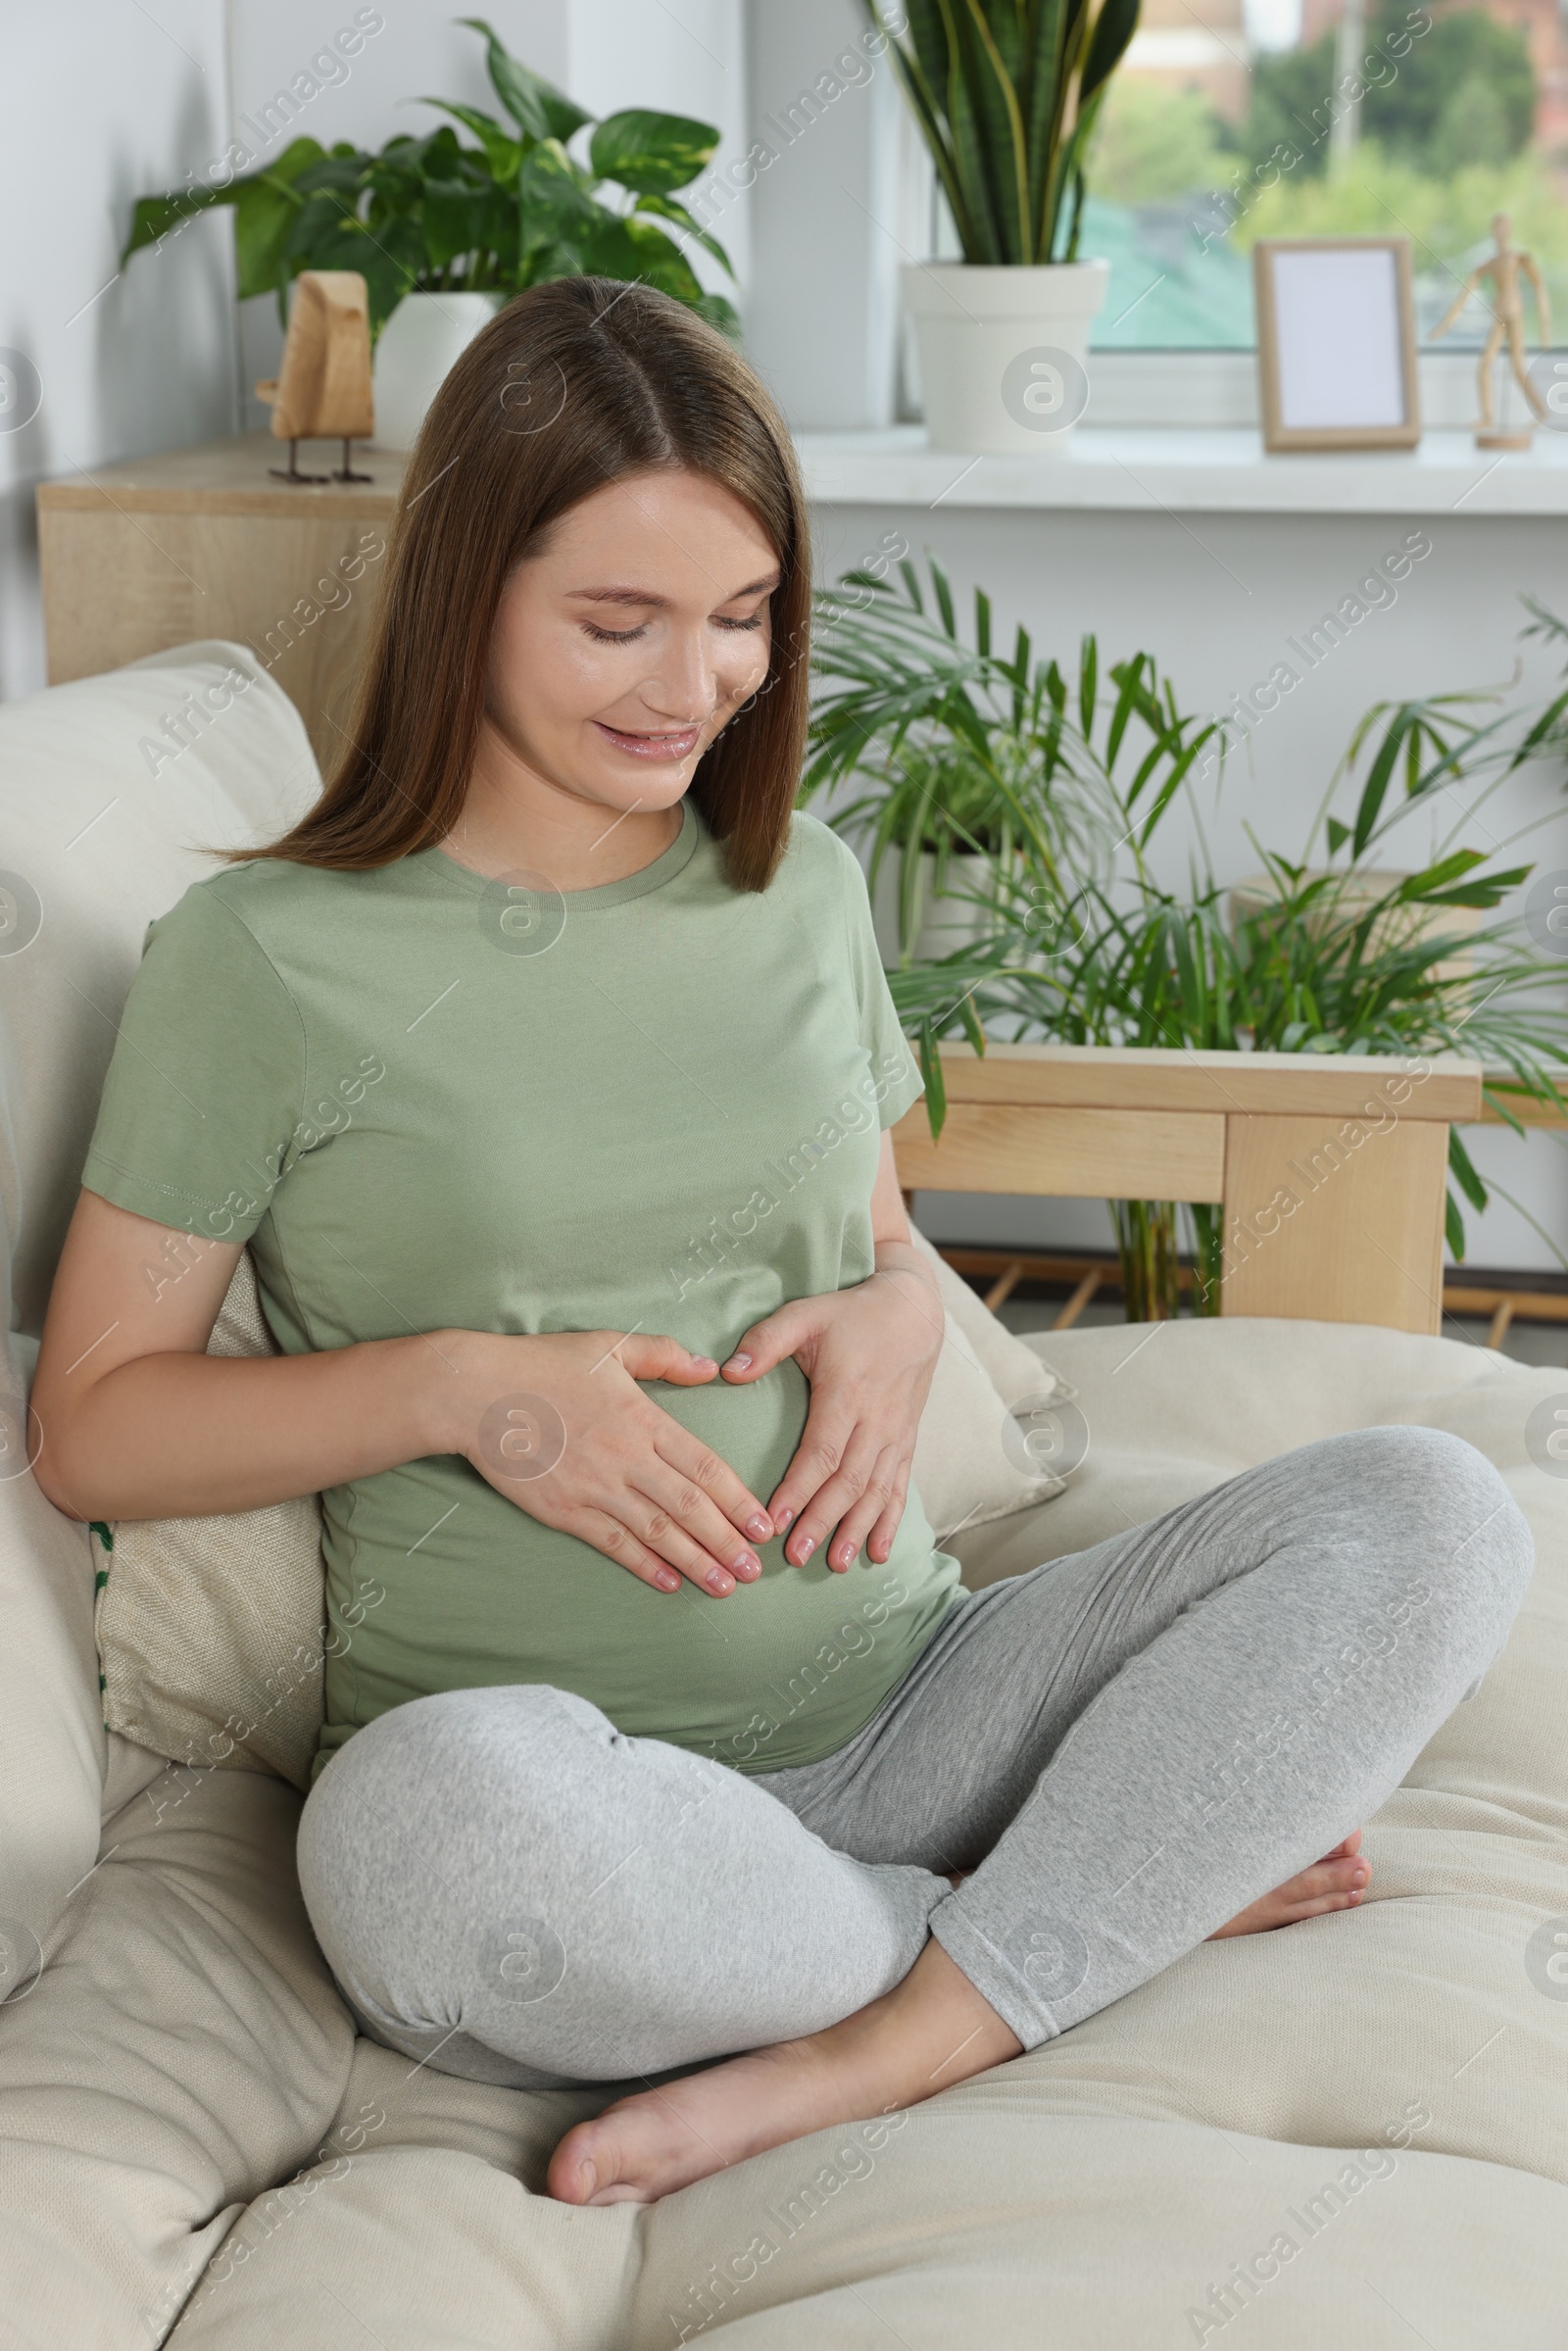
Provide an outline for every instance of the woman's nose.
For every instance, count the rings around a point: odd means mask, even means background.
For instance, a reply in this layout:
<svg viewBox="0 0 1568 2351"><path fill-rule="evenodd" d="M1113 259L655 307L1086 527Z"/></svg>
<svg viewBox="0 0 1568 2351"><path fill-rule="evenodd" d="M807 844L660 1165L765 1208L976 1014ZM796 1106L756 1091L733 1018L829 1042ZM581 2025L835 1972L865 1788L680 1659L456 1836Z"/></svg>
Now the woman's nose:
<svg viewBox="0 0 1568 2351"><path fill-rule="evenodd" d="M643 694L660 715L683 723L698 723L711 714L718 699L717 682L710 653L700 635L670 639L657 671L644 682Z"/></svg>

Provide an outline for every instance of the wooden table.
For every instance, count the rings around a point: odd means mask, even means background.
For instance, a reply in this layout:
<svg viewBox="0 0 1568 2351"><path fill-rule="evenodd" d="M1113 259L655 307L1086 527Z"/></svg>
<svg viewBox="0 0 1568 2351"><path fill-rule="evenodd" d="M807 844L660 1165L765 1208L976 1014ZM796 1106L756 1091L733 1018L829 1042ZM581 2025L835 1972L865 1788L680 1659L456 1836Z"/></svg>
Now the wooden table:
<svg viewBox="0 0 1568 2351"><path fill-rule="evenodd" d="M184 643L211 638L235 640L251 648L301 710L318 760L329 766L341 744L357 662L378 588L406 454L355 448L353 462L368 483L293 485L270 475L270 465L286 462L286 447L263 432L133 460L38 486L37 502L49 683L94 674ZM301 467L322 472L340 461L340 444L304 443Z"/></svg>

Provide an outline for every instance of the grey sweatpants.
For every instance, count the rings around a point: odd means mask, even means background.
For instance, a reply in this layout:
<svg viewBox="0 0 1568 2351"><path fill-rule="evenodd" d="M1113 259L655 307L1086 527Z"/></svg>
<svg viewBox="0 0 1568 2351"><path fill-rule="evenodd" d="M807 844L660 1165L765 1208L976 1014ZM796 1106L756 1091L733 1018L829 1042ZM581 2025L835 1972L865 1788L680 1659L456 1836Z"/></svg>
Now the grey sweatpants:
<svg viewBox="0 0 1568 2351"><path fill-rule="evenodd" d="M623 1736L584 1698L536 1684L452 1690L393 1708L357 1733L324 1769L304 1806L297 1848L304 1898L341 1992L370 2037L451 2074L525 2087L634 2080L825 2028L899 1984L933 1934L1027 2048L1062 2032L1135 1988L1369 1819L1500 1650L1532 1571L1530 1532L1496 1471L1467 1444L1434 1431L1389 1427L1333 1438L1281 1456L1141 1527L956 1600L924 1652L864 1728L825 1760L754 1778L660 1740Z"/></svg>

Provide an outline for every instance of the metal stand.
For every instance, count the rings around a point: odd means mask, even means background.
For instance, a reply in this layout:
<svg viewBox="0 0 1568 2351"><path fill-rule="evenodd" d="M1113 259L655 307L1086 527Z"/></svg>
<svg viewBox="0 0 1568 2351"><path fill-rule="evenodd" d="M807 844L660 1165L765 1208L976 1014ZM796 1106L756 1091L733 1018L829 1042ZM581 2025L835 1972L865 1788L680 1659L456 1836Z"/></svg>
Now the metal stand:
<svg viewBox="0 0 1568 2351"><path fill-rule="evenodd" d="M324 474L304 473L299 470L297 464L297 437L289 440L289 464L287 468L272 466L269 468L270 473L290 482L303 483L324 483L329 477Z"/></svg>
<svg viewBox="0 0 1568 2351"><path fill-rule="evenodd" d="M331 478L343 482L370 482L373 477L368 473L357 472L351 469L350 454L351 442L349 437L344 437L342 442L343 460L342 467L333 471Z"/></svg>

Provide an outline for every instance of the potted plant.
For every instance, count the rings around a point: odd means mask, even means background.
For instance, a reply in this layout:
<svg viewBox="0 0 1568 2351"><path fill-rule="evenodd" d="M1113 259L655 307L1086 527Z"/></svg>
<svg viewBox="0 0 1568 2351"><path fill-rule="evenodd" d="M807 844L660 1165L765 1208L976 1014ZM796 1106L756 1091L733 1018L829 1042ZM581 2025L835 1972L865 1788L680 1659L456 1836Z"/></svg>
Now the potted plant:
<svg viewBox="0 0 1568 2351"><path fill-rule="evenodd" d="M1214 878L1198 825L1199 864L1185 891L1160 886L1144 854L1176 790L1191 787L1193 765L1144 761L1118 798L1125 843L1118 874L1072 877L1032 865L1032 845L995 868L988 937L938 960L893 966L888 980L905 1024L917 1036L933 1134L946 1116L937 1042L961 1035L983 1053L987 1039L1202 1050L1476 1055L1488 1066L1487 1101L1521 1133L1515 1104L1533 1101L1567 1110L1568 1021L1563 955L1518 919L1485 920L1533 871L1457 844L1489 797L1529 761L1568 747L1568 690L1536 707L1472 716L1496 695L1457 694L1374 709L1357 728L1297 859L1261 850L1265 886L1240 894ZM1178 1300L1177 1206L1169 1201L1109 1202L1129 1320L1173 1316ZM1196 1311L1219 1311L1223 1242L1217 1205L1186 1204ZM1412 813L1456 808L1452 830L1419 871L1388 872L1376 863L1391 831ZM1484 1210L1491 1195L1455 1129L1449 1136L1448 1244L1457 1259L1465 1253L1464 1204ZM1098 651L1086 638L1064 729L1091 750L1098 728ZM1348 822L1329 808L1365 759L1365 770ZM1167 686L1160 694L1171 741L1186 741ZM1562 633L1548 615L1534 633Z"/></svg>
<svg viewBox="0 0 1568 2351"><path fill-rule="evenodd" d="M928 557L929 594L906 557L897 563L898 583L867 567L851 571L817 597L812 661L818 681L801 801L830 793L834 826L870 853L869 882L884 956L908 964L954 952L994 931L997 871L1015 868L1023 886L1062 894L1065 876L1102 872L1123 827L1114 771L1137 754L1145 784L1158 773L1167 797L1215 729L1179 716L1147 655L1113 669L1114 701L1096 741L1097 659L1089 648L1072 695L1056 662L1035 660L1027 632L1016 630L1009 655L993 650L991 601L975 591L971 645L960 636L951 585L940 562Z"/></svg>
<svg viewBox="0 0 1568 2351"><path fill-rule="evenodd" d="M443 99L423 101L454 117L479 143L467 145L449 124L420 139L401 134L374 153L300 137L270 166L218 186L197 186L137 200L122 260L174 234L194 214L220 205L234 210L239 298L275 291L282 318L293 278L304 269L354 269L366 277L372 343L377 443L410 446L434 391L464 346L511 295L537 281L582 272L646 282L689 304L731 336L739 336L738 317L725 297L706 292L665 222L695 239L733 276L726 252L675 197L711 159L720 134L709 123L651 110L627 109L599 121L509 53L484 20L461 20L486 38L489 77L508 121ZM567 143L591 124L585 162L570 154ZM620 190L619 202L605 202L605 189Z"/></svg>
<svg viewBox="0 0 1568 2351"><path fill-rule="evenodd" d="M1103 302L1108 265L1078 259L1087 150L1110 79L1137 28L1138 0L906 0L906 32L895 38L879 0L860 1L884 40L936 170L963 256L961 262L905 266L904 299L914 319L927 427L933 446L974 452L1046 454L1061 450L1087 400L1086 355L1091 322Z"/></svg>

